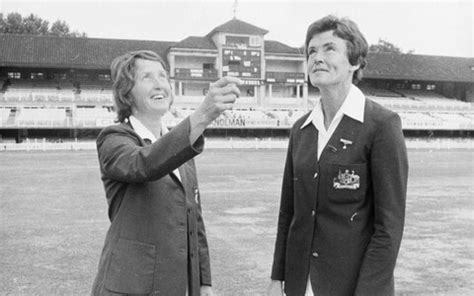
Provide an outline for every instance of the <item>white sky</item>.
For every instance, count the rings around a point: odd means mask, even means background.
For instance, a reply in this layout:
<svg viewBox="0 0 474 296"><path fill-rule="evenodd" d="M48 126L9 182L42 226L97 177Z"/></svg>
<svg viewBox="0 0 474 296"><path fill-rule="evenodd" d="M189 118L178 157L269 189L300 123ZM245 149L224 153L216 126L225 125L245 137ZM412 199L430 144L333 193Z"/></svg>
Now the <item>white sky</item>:
<svg viewBox="0 0 474 296"><path fill-rule="evenodd" d="M306 30L310 23L328 14L348 17L356 22L370 44L376 44L379 38L387 40L400 47L403 51L414 50L416 54L474 57L473 1L468 0L434 1L375 0L365 1L348 0L344 1L302 1L298 0L276 1L238 0L237 18L269 31L265 40L276 40L295 47L303 44ZM18 12L24 16L32 13L52 23L58 19L66 21L71 29L87 33L88 37L123 39L133 39L171 41L179 41L189 36L204 36L214 28L233 18L234 0L155 1L67 0L52 1L0 0L0 11L5 15L11 12Z"/></svg>

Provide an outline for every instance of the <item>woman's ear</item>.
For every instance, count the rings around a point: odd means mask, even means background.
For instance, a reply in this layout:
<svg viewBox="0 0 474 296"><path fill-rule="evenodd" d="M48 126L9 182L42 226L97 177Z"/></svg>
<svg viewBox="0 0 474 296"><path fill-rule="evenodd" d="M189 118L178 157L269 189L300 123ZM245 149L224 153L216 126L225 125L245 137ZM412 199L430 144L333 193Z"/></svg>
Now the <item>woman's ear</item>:
<svg viewBox="0 0 474 296"><path fill-rule="evenodd" d="M350 69L354 72L360 69L360 64L355 64L357 65L351 65Z"/></svg>

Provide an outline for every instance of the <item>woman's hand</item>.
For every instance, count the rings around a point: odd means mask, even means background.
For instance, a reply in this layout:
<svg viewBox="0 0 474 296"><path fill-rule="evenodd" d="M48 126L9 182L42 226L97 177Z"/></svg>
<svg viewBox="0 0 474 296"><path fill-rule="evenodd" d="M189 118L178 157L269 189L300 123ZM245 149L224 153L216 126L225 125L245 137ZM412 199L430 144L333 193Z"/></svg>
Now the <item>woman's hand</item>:
<svg viewBox="0 0 474 296"><path fill-rule="evenodd" d="M236 77L226 76L211 84L208 92L205 98L196 111L190 115L191 130L190 139L192 144L202 133L209 124L210 124L226 110L232 109L235 101L240 95L240 89L236 86L242 84L242 81Z"/></svg>
<svg viewBox="0 0 474 296"><path fill-rule="evenodd" d="M214 295L212 289L212 288L213 287L204 285L200 287L200 295L203 296L212 296Z"/></svg>
<svg viewBox="0 0 474 296"><path fill-rule="evenodd" d="M197 122L202 122L206 125L210 124L214 120L224 111L232 108L235 101L240 95L240 89L236 86L242 83L242 81L236 77L226 76L211 84L208 92L204 100L193 114L198 119Z"/></svg>
<svg viewBox="0 0 474 296"><path fill-rule="evenodd" d="M276 280L272 280L267 290L267 296L284 296L283 284L282 281Z"/></svg>

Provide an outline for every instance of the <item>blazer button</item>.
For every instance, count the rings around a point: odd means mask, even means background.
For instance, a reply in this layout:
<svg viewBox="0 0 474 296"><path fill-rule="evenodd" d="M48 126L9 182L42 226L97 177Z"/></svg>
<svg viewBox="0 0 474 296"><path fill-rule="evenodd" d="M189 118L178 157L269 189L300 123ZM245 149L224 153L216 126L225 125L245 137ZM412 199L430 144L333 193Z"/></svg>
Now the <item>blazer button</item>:
<svg viewBox="0 0 474 296"><path fill-rule="evenodd" d="M316 172L313 177L315 180L317 178L318 174L318 172Z"/></svg>
<svg viewBox="0 0 474 296"><path fill-rule="evenodd" d="M316 252L313 252L312 255L313 257L318 258L319 256L320 255Z"/></svg>
<svg viewBox="0 0 474 296"><path fill-rule="evenodd" d="M314 217L316 215L315 210L312 210L311 215Z"/></svg>

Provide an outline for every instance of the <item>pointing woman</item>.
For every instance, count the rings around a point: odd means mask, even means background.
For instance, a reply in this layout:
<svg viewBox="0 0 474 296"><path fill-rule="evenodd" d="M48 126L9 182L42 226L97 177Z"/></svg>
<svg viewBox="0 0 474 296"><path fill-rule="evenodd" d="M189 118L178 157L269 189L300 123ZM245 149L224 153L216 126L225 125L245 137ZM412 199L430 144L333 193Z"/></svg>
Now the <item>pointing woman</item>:
<svg viewBox="0 0 474 296"><path fill-rule="evenodd" d="M111 224L106 237L92 294L99 295L145 294L150 295L212 295L209 253L200 204L201 200L193 158L203 151L204 139L202 135L205 128L224 111L231 108L240 92L236 85L240 83L238 78L225 77L212 84L206 97L196 111L169 132L160 120L173 103L173 94L165 62L155 52L142 50L128 53L116 58L111 65L114 98L120 124L105 128L96 140L101 174L109 208L108 213Z"/></svg>

